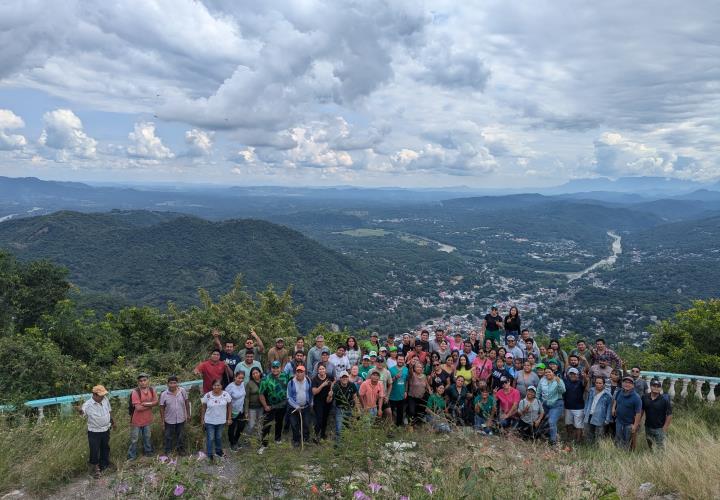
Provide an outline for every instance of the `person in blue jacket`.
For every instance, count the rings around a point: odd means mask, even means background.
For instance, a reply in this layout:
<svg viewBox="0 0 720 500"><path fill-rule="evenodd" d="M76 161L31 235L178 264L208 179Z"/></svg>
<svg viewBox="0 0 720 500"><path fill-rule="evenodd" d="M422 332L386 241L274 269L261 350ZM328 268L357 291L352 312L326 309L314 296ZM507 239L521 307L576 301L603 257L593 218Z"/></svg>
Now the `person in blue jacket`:
<svg viewBox="0 0 720 500"><path fill-rule="evenodd" d="M311 388L311 381L306 378L306 369L303 365L296 366L295 376L288 382L287 389L287 412L290 413L290 421L292 432L292 440L293 446L298 447L309 439L310 411L313 405L313 400Z"/></svg>
<svg viewBox="0 0 720 500"><path fill-rule="evenodd" d="M603 437L605 426L612 420L612 413L613 399L609 391L605 386L605 379L601 376L596 376L593 381L593 387L591 387L586 400L584 409L585 435L587 441L593 443L597 439Z"/></svg>

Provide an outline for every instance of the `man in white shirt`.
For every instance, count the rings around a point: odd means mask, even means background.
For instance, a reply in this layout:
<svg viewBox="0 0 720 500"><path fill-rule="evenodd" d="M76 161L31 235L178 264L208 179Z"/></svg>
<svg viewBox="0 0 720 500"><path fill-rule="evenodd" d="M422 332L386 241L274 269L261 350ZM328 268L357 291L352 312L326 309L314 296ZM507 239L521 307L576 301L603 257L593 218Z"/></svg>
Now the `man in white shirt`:
<svg viewBox="0 0 720 500"><path fill-rule="evenodd" d="M296 368L295 377L290 380L287 387L287 409L290 414L290 421L292 432L292 442L295 447L301 446L304 442L309 440L310 411L313 404L311 388L311 383L306 377L306 371L304 366L301 365Z"/></svg>
<svg viewBox="0 0 720 500"><path fill-rule="evenodd" d="M87 420L87 428L89 447L89 462L93 473L97 478L110 464L110 449L109 445L110 437L110 429L115 428L115 424L111 414L111 407L107 398L108 391L101 385L95 385L92 390L92 397L86 401L81 407L80 412Z"/></svg>
<svg viewBox="0 0 720 500"><path fill-rule="evenodd" d="M348 358L346 354L346 350L344 345L339 345L335 353L329 356L329 362L334 365L336 374L344 371L349 371L350 367L350 363Z"/></svg>

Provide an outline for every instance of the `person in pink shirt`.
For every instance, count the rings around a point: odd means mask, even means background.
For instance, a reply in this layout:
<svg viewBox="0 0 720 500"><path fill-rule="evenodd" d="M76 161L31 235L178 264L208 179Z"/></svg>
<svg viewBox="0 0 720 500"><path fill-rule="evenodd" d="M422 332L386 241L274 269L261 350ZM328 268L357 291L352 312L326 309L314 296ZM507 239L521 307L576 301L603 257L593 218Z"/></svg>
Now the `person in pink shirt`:
<svg viewBox="0 0 720 500"><path fill-rule="evenodd" d="M495 397L498 402L499 414L499 423L502 429L513 428L517 425L517 417L518 419L517 409L521 399L519 391L511 385L511 380L503 376L500 380L502 384L502 388L495 393Z"/></svg>
<svg viewBox="0 0 720 500"><path fill-rule="evenodd" d="M376 417L382 413L382 406L385 394L384 385L379 382L380 378L380 374L376 371L372 371L369 376L370 378L362 383L359 390L359 397L362 408L368 411L372 416Z"/></svg>
<svg viewBox="0 0 720 500"><path fill-rule="evenodd" d="M464 343L461 333L457 331L453 337L446 336L446 340L448 340L450 349L452 351L456 350L462 352Z"/></svg>
<svg viewBox="0 0 720 500"><path fill-rule="evenodd" d="M481 349L477 354L475 358L472 363L473 374L473 378L477 381L478 380L487 382L490 377L492 373L493 368L493 364L491 360L487 358L485 352Z"/></svg>
<svg viewBox="0 0 720 500"><path fill-rule="evenodd" d="M142 373L137 377L138 387L131 392L130 399L131 428L130 435L130 444L128 452L128 459L133 460L137 458L137 446L139 438L142 434L143 442L143 450L146 457L154 453L151 441L151 429L153 418L152 409L158 405L158 397L156 392L149 384L149 375Z"/></svg>

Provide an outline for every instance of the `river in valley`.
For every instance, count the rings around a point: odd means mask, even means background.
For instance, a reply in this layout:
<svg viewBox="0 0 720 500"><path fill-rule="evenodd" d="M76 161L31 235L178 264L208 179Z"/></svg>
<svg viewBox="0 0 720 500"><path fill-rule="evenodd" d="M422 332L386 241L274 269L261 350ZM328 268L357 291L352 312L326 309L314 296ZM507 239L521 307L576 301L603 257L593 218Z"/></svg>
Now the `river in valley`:
<svg viewBox="0 0 720 500"><path fill-rule="evenodd" d="M590 266L578 272L567 272L545 271L537 271L546 274L563 275L567 277L569 282L579 279L588 273L600 267L608 267L614 265L617 260L618 256L622 253L621 236L612 231L608 231L607 234L614 239L611 245L611 255L594 263Z"/></svg>

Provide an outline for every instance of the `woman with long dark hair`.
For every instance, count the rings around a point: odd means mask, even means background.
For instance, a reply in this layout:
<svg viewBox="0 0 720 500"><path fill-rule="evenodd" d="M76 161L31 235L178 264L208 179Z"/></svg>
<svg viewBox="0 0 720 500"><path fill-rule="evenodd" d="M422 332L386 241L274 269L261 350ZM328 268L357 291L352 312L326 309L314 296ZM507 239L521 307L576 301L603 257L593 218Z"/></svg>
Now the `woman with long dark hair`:
<svg viewBox="0 0 720 500"><path fill-rule="evenodd" d="M420 424L424 421L425 415L425 406L429 389L423 366L419 361L415 361L409 370L408 387L408 414L411 425L415 426Z"/></svg>
<svg viewBox="0 0 720 500"><path fill-rule="evenodd" d="M503 323L504 328L505 332L505 337L506 343L508 335L514 335L516 339L520 337L521 327L521 320L519 314L518 308L515 306L511 306L509 313L505 317Z"/></svg>
<svg viewBox="0 0 720 500"><path fill-rule="evenodd" d="M356 338L353 336L349 336L346 342L346 355L351 367L359 364L362 354Z"/></svg>

